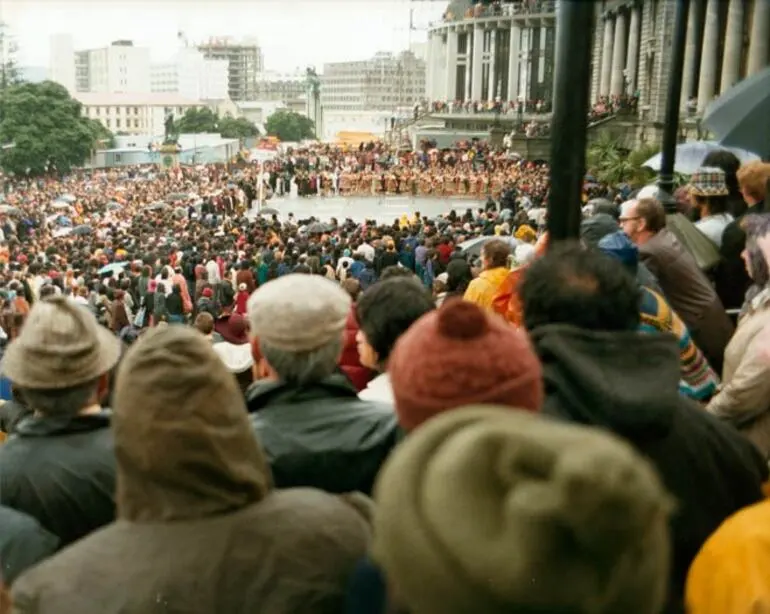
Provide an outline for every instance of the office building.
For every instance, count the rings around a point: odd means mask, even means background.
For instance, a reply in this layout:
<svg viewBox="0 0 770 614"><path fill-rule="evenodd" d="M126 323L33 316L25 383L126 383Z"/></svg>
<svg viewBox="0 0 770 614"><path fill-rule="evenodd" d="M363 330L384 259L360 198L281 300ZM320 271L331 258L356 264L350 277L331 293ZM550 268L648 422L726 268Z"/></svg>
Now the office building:
<svg viewBox="0 0 770 614"><path fill-rule="evenodd" d="M326 111L397 111L412 108L424 99L426 94L426 64L410 51L405 51L397 55L382 52L367 60L333 63L325 64L321 80L320 95L322 108Z"/></svg>
<svg viewBox="0 0 770 614"><path fill-rule="evenodd" d="M234 101L252 101L257 99L257 88L258 76L263 70L264 59L260 48L256 41L248 40L238 42L226 37L210 39L206 42L197 45L198 50L202 52L205 58L215 60L224 60L228 62L228 91L230 99Z"/></svg>
<svg viewBox="0 0 770 614"><path fill-rule="evenodd" d="M81 103L83 115L100 122L113 133L118 134L151 136L164 134L166 117L171 113L178 119L190 108L199 108L204 106L200 101L187 99L175 94L153 93L140 94L118 93L76 93L75 98Z"/></svg>
<svg viewBox="0 0 770 614"><path fill-rule="evenodd" d="M111 43L108 47L74 52L75 91L97 93L150 93L150 53L148 48L134 46L132 42L127 40L121 40ZM67 62L67 58L62 58L61 63ZM61 83L67 87L67 83Z"/></svg>
<svg viewBox="0 0 770 614"><path fill-rule="evenodd" d="M195 100L223 100L229 98L228 83L228 72L229 68L227 60L205 58L203 53L193 47L183 47L167 62L151 64L151 92L156 93L176 94L184 98Z"/></svg>

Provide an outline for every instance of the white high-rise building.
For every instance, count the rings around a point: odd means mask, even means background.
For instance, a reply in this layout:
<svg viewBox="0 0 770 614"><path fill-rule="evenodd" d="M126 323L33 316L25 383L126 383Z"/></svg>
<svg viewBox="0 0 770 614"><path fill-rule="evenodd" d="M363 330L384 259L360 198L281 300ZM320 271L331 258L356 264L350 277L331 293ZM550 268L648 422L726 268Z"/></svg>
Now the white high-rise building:
<svg viewBox="0 0 770 614"><path fill-rule="evenodd" d="M178 51L169 62L153 64L151 68L151 91L155 93L174 93L191 100L224 100L229 98L228 87L228 61L223 59L207 59L197 48L185 47Z"/></svg>
<svg viewBox="0 0 770 614"><path fill-rule="evenodd" d="M72 34L62 34L51 35L50 42L49 79L62 85L71 93L76 92L76 77L74 44Z"/></svg>
<svg viewBox="0 0 770 614"><path fill-rule="evenodd" d="M134 46L131 41L123 40L115 41L106 47L88 50L74 51L72 37L68 35L53 35L50 44L51 54L49 67L51 80L61 84L71 92L112 93L150 93L150 52L148 48Z"/></svg>

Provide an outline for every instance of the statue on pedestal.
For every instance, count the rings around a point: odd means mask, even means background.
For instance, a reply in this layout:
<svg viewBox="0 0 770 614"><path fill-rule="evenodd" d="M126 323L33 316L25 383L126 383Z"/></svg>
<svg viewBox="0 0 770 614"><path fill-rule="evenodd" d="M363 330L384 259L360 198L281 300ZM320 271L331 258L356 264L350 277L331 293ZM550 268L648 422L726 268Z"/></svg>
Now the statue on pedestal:
<svg viewBox="0 0 770 614"><path fill-rule="evenodd" d="M164 140L164 144L175 144L177 140L175 132L174 123L174 117L173 112L167 115L164 124L165 129Z"/></svg>

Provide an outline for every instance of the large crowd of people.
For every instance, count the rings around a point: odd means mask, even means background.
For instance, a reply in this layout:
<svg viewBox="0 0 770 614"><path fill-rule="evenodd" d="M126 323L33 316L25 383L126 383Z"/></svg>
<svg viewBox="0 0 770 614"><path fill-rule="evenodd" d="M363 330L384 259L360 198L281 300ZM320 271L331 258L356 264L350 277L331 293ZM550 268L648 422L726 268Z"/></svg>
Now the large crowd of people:
<svg viewBox="0 0 770 614"><path fill-rule="evenodd" d="M363 191L412 191L415 173L441 173L439 197L461 190L485 203L429 219L417 212L391 221L307 218L250 211L259 170L251 165L139 168L10 181L0 208L0 326L3 348L0 465L0 613L264 612L269 614L539 612L664 614L750 614L770 605L770 584L763 573L770 512L765 496L770 455L770 226L767 205L770 164L743 164L726 151L713 154L691 178L680 203L717 256L705 272L666 224L666 212L650 190L617 193L587 182L580 242L550 245L546 226L548 167L502 156L480 143L403 153L373 142L353 151L324 145L286 153L268 168L268 184L331 169L356 175ZM741 310L736 325L724 308Z"/></svg>

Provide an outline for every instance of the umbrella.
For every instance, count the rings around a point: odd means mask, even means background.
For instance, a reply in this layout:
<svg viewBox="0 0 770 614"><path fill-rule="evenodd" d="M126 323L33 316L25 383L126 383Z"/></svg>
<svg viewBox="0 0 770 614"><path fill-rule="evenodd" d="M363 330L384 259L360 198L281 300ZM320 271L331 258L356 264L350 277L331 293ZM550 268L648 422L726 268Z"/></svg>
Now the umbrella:
<svg viewBox="0 0 770 614"><path fill-rule="evenodd" d="M169 208L171 207L167 204L162 202L155 202L146 207L147 210L151 211L164 210Z"/></svg>
<svg viewBox="0 0 770 614"><path fill-rule="evenodd" d="M181 219L187 216L187 209L183 207L177 207L179 208L175 208L172 214L175 218L180 219Z"/></svg>
<svg viewBox="0 0 770 614"><path fill-rule="evenodd" d="M54 209L70 209L71 205L66 201L60 199L53 202L52 201L51 207Z"/></svg>
<svg viewBox="0 0 770 614"><path fill-rule="evenodd" d="M17 208L9 205L0 205L0 213L5 214L18 216L23 212Z"/></svg>
<svg viewBox="0 0 770 614"><path fill-rule="evenodd" d="M459 244L460 251L466 256L479 257L484 244L491 240L499 238L495 236L481 236L467 240Z"/></svg>
<svg viewBox="0 0 770 614"><path fill-rule="evenodd" d="M106 209L109 211L120 210L122 206L118 203L113 201L114 202L111 202L107 203Z"/></svg>
<svg viewBox="0 0 770 614"><path fill-rule="evenodd" d="M181 200L185 200L190 196L186 193L169 193L166 197L165 201L170 202L172 202Z"/></svg>
<svg viewBox="0 0 770 614"><path fill-rule="evenodd" d="M81 225L72 229L72 234L79 235L87 235L92 233L92 229L91 226L85 225Z"/></svg>
<svg viewBox="0 0 770 614"><path fill-rule="evenodd" d="M259 212L260 215L277 215L280 213L277 209L269 207L265 207L267 208L262 208Z"/></svg>
<svg viewBox="0 0 770 614"><path fill-rule="evenodd" d="M72 194L64 194L57 199L65 202L69 204L73 203L77 201L77 197Z"/></svg>
<svg viewBox="0 0 770 614"><path fill-rule="evenodd" d="M737 84L708 106L704 115L703 125L716 135L723 145L738 147L757 152L763 156L770 157L770 74L770 66Z"/></svg>
<svg viewBox="0 0 770 614"><path fill-rule="evenodd" d="M111 275L116 272L121 272L128 264L128 262L116 262L108 264L102 267L98 272L99 275Z"/></svg>
<svg viewBox="0 0 770 614"><path fill-rule="evenodd" d="M305 232L308 234L321 234L329 231L333 228L329 225L318 222L313 222L306 227Z"/></svg>
<svg viewBox="0 0 770 614"><path fill-rule="evenodd" d="M714 151L723 150L732 151L742 164L754 160L760 160L759 156L749 151L735 147L729 147L713 141L691 141L677 145L676 149L674 170L679 173L689 175L699 168L703 166L703 162L707 155ZM643 166L659 172L663 153L658 153L646 161Z"/></svg>

